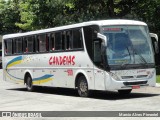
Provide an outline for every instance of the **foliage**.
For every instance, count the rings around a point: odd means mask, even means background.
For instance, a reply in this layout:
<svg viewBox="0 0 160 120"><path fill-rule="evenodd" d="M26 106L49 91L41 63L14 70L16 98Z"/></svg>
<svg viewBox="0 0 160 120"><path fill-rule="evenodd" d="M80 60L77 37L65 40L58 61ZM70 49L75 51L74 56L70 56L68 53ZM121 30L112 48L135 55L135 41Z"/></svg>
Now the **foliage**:
<svg viewBox="0 0 160 120"><path fill-rule="evenodd" d="M156 80L157 83L160 83L160 75L157 75Z"/></svg>
<svg viewBox="0 0 160 120"><path fill-rule="evenodd" d="M103 0L6 0L0 0L0 34L19 32L20 30L27 31L46 28L52 27L69 24L82 22L85 21L104 19L123 18L128 19L132 19L141 20L148 23L150 28L153 32L158 32L160 35L160 19L158 18L160 13L160 1L158 0Z"/></svg>
<svg viewBox="0 0 160 120"><path fill-rule="evenodd" d="M18 8L19 8L18 6L18 2L9 0L7 2L4 0L0 0L0 34L10 33L17 32L21 29L15 25L16 22L20 20L20 18Z"/></svg>
<svg viewBox="0 0 160 120"><path fill-rule="evenodd" d="M50 27L62 25L68 23L67 20L68 19L70 18L67 14L68 9L70 9L74 6L70 3L62 0L46 0L42 1L38 0L26 0L21 2L20 3L20 11L21 21L16 23L16 25L20 27L21 29L26 30L33 30L37 29L48 28Z"/></svg>

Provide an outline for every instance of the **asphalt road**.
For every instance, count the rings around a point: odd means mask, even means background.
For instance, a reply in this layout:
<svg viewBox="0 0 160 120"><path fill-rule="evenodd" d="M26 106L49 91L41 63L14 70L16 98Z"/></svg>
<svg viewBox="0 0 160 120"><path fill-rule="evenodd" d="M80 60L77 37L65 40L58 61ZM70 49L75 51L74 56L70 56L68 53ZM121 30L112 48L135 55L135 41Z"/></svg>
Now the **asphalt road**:
<svg viewBox="0 0 160 120"><path fill-rule="evenodd" d="M155 87L148 87L140 89L133 90L131 94L126 96L119 95L117 92L95 92L94 95L90 98L82 98L78 96L77 91L72 89L41 87L36 87L36 88L35 92L28 92L25 88L25 86L10 83L3 81L1 72L0 75L0 111L160 111L160 88L159 86ZM82 118L61 118L62 119L82 119ZM127 120L131 120L133 118L124 118ZM95 119L104 119L106 118L93 118ZM83 119L83 120L87 119L88 120L88 118L83 118ZM114 120L116 118L109 118ZM148 118L147 119L151 119L153 120L153 118ZM154 119L159 119L154 117ZM146 118L140 118L142 119L146 119ZM60 119L60 118L56 118L56 119ZM39 120L39 118L36 119Z"/></svg>

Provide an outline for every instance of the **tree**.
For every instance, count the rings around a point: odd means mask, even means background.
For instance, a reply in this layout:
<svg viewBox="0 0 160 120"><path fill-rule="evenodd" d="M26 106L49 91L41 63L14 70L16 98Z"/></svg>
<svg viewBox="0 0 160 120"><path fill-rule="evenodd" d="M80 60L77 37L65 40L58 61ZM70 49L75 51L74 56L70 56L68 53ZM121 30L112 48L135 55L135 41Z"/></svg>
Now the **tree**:
<svg viewBox="0 0 160 120"><path fill-rule="evenodd" d="M19 21L20 19L18 8L18 6L17 1L13 1L9 0L7 2L4 0L0 0L0 22L1 20L0 25L0 34L4 34L9 33L19 32L20 30L20 28L15 25L15 22Z"/></svg>
<svg viewBox="0 0 160 120"><path fill-rule="evenodd" d="M5 21L4 20L5 16L6 4L5 0L0 0L0 34L3 34L5 30L4 31L5 28L5 24L4 26Z"/></svg>
<svg viewBox="0 0 160 120"><path fill-rule="evenodd" d="M6 33L4 32L10 33L17 32L21 30L27 31L40 29L53 27L63 25L77 23L87 21L104 19L123 18L141 20L147 22L147 24L149 24L150 29L157 33L157 30L160 34L160 21L158 17L159 12L160 10L160 6L159 8L160 1L158 0L118 0L76 0L8 0L7 2L4 0L0 0L0 29L1 33Z"/></svg>
<svg viewBox="0 0 160 120"><path fill-rule="evenodd" d="M16 23L17 26L24 30L34 30L38 29L51 27L60 25L62 24L64 20L63 19L63 14L65 3L63 0L47 0L43 1L39 0L25 0L20 2L20 11L21 21Z"/></svg>

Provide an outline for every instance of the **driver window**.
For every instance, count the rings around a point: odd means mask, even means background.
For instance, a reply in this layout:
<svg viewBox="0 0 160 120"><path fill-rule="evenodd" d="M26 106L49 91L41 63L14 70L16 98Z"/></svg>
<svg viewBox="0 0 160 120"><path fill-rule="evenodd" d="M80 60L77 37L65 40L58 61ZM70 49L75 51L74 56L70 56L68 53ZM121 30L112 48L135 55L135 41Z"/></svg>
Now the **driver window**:
<svg viewBox="0 0 160 120"><path fill-rule="evenodd" d="M98 63L96 64L101 63L101 44L100 40L96 39L96 41L94 41L94 63Z"/></svg>

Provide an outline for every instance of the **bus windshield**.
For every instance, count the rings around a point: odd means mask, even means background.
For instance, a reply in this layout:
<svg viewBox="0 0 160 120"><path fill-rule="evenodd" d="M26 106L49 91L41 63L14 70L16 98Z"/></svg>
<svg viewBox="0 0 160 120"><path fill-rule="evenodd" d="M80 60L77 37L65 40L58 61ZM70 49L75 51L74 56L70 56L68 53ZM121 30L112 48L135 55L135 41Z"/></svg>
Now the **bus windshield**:
<svg viewBox="0 0 160 120"><path fill-rule="evenodd" d="M123 25L125 26L103 26L103 34L107 37L108 43L106 47L106 54L109 66L110 65L117 65L134 64L146 64L154 63L153 50L152 51L151 41L148 33L148 29L147 26L136 26L130 25L132 26Z"/></svg>

